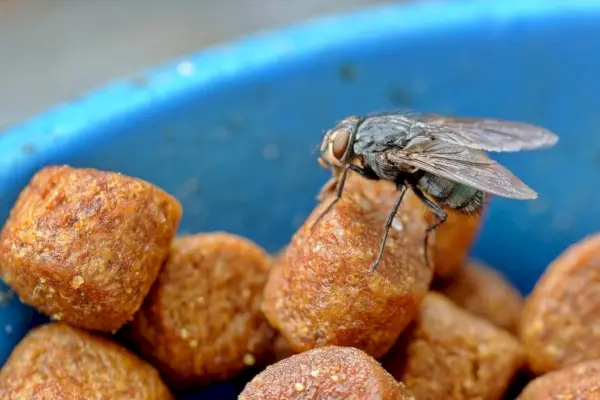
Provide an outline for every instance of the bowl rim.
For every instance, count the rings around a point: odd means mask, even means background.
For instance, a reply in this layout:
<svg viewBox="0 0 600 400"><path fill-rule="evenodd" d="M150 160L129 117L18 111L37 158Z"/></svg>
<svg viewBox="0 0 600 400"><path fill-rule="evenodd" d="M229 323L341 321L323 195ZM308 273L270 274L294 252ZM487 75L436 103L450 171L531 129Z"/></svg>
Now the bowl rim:
<svg viewBox="0 0 600 400"><path fill-rule="evenodd" d="M111 81L107 84L85 92L82 97L55 105L0 132L0 187L5 184L4 173L18 168L30 170L41 166L65 152L77 151L81 146L104 141L119 129L114 128L143 118L148 111L165 106L175 97L192 93L197 96L234 81L243 81L271 69L283 61L289 64L306 60L329 49L379 37L395 36L399 37L446 29L476 29L479 23L496 24L499 29L505 24L518 19L543 21L560 14L574 16L600 12L600 3L583 0L564 2L549 0L508 1L504 0L456 0L391 4L363 7L353 11L317 17L277 29L256 32L219 45L212 46L193 53L183 55L125 78Z"/></svg>

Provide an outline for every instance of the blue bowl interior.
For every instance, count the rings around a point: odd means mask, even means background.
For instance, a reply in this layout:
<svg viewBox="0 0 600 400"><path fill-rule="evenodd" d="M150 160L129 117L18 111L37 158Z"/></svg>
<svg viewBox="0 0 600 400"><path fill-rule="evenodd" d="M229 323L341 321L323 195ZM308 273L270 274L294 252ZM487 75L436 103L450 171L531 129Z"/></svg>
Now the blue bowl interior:
<svg viewBox="0 0 600 400"><path fill-rule="evenodd" d="M506 118L539 124L556 132L561 138L556 148L524 153L491 155L539 192L539 199L527 202L494 198L473 255L500 269L526 294L544 269L566 247L599 228L600 208L592 206L600 193L600 114L597 110L600 98L600 3L580 1L563 2L545 1L523 2L489 1L390 6L340 17L333 17L203 52L110 86L79 100L62 105L0 136L0 218L4 219L22 187L40 166L60 163L118 171L151 181L179 197L185 210L180 233L223 230L247 236L273 252L285 245L315 204L315 193L330 175L316 163L316 150L325 129L346 115L399 107L462 116ZM0 331L0 362L4 361L15 343L22 337L35 314L15 299L0 308L0 323L12 328Z"/></svg>

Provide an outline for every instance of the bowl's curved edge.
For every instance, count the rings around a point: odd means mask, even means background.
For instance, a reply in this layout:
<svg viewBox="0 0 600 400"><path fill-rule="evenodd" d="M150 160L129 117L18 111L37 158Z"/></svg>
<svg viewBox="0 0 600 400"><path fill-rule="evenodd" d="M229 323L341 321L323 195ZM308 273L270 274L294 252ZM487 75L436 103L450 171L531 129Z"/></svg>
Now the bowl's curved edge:
<svg viewBox="0 0 600 400"><path fill-rule="evenodd" d="M314 19L282 29L258 33L239 40L176 59L127 79L116 81L87 94L82 98L58 105L30 119L11 127L0 136L0 186L4 184L6 176L1 176L6 171L30 170L46 163L64 152L74 152L81 146L100 140L106 140L117 129L102 129L106 124L115 125L134 121L151 108L155 109L169 102L173 97L191 93L200 94L233 79L243 81L279 62L293 63L330 48L391 35L409 36L424 30L441 30L459 26L464 29L473 29L480 23L495 24L500 30L504 23L519 18L545 18L552 14L600 12L600 3L581 0L562 2L547 0L508 2L502 0L474 1L410 3L378 6L347 13Z"/></svg>

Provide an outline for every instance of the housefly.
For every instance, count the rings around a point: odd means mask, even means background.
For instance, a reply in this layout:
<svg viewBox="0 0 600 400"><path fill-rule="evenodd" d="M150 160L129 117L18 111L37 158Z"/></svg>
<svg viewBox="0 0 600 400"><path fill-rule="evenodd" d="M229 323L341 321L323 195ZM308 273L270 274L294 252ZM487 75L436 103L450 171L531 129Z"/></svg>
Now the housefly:
<svg viewBox="0 0 600 400"><path fill-rule="evenodd" d="M381 260L390 228L407 189L411 189L422 203L437 216L437 221L426 229L424 247L426 265L431 268L427 254L427 246L430 233L446 221L447 215L443 208L451 209L464 214L474 214L481 211L487 194L522 200L537 198L537 193L520 180L504 167L488 157L485 152L510 152L551 147L558 141L558 137L553 133L541 127L524 123L492 119L458 118L432 114L421 114L411 112L395 111L374 113L364 116L348 116L326 132L321 143L319 162L323 167L332 169L333 177L323 190L337 188L335 198L315 220L313 228L341 197L347 175L351 170L368 179L393 181L400 193L387 219L378 252L371 266L371 272L375 271Z"/></svg>

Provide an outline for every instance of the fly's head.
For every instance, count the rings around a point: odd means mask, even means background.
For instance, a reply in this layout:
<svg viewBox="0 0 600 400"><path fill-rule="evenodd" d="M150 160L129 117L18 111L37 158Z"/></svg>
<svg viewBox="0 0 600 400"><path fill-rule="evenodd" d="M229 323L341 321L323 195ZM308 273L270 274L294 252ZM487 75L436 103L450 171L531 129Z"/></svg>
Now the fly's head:
<svg viewBox="0 0 600 400"><path fill-rule="evenodd" d="M357 130L362 119L353 115L342 120L326 132L323 138L320 149L320 156L318 160L321 166L325 168L331 168L335 173L341 171L344 167L354 157L353 146Z"/></svg>

